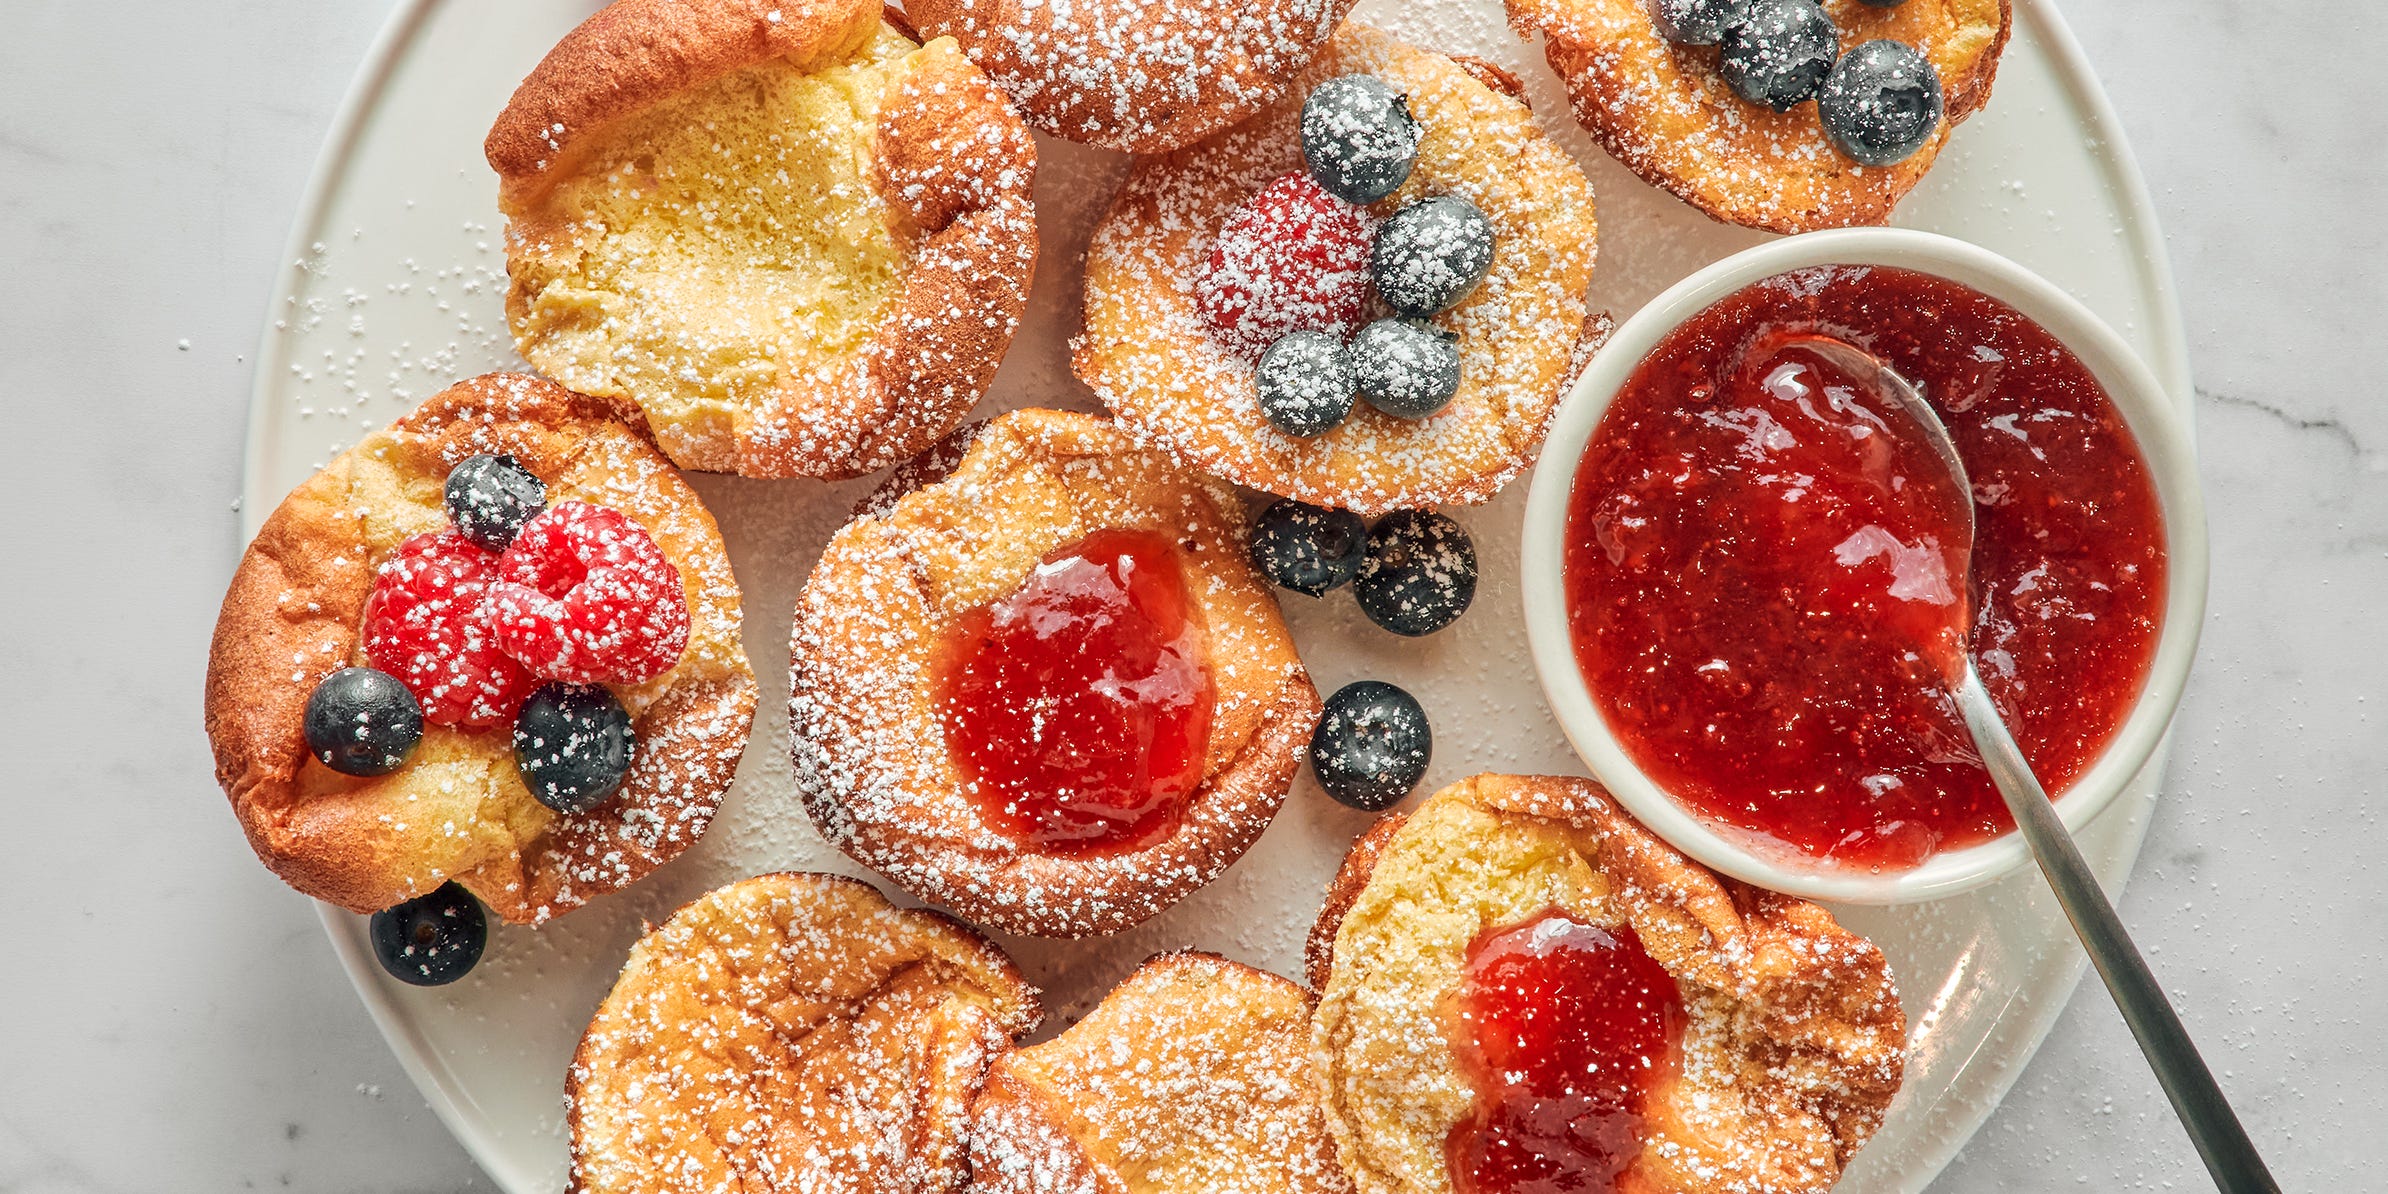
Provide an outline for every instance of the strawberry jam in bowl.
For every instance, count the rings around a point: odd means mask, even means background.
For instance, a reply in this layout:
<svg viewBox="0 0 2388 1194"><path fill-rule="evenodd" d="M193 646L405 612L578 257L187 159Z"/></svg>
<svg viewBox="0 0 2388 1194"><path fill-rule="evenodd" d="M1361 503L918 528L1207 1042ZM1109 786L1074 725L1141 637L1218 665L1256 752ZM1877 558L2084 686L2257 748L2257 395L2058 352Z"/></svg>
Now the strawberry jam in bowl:
<svg viewBox="0 0 2388 1194"><path fill-rule="evenodd" d="M2069 828L2092 819L2149 763L2178 700L2203 608L2204 523L2180 409L2111 331L2056 287L1983 249L1930 234L1867 228L1790 238L1717 262L1663 295L1621 328L1561 409L1528 501L1524 586L1528 631L1546 692L1577 751L1636 817L1685 852L1735 877L1805 897L1889 903L1953 894L2004 874L2028 857L1948 693L1968 654ZM1923 434L1841 354L1815 350L1814 337L1839 340L1877 358L1917 387L1948 427L1972 486L1960 493Z"/></svg>

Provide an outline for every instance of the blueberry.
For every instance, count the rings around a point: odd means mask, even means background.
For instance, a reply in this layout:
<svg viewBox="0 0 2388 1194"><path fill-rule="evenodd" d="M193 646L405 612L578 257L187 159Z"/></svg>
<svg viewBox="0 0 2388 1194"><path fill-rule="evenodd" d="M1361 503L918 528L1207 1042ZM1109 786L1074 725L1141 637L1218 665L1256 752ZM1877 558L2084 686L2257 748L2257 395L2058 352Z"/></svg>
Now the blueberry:
<svg viewBox="0 0 2388 1194"><path fill-rule="evenodd" d="M621 785L628 771L634 741L630 717L615 696L603 686L548 683L539 687L525 700L512 731L519 772L536 800L562 813L585 813L612 795Z"/></svg>
<svg viewBox="0 0 2388 1194"><path fill-rule="evenodd" d="M1834 66L1818 98L1819 119L1827 136L1844 155L1864 166L1889 166L1907 158L1929 140L1943 115L1943 94L1936 70L1924 55L1908 44L1891 40L1872 40L1854 48Z"/></svg>
<svg viewBox="0 0 2388 1194"><path fill-rule="evenodd" d="M1252 529L1248 548L1254 563L1274 584L1312 596L1319 596L1350 581L1361 567L1367 533L1363 520L1348 510L1323 508L1288 498L1276 501L1261 512Z"/></svg>
<svg viewBox="0 0 2388 1194"><path fill-rule="evenodd" d="M1348 350L1355 382L1362 397L1379 410L1398 417L1421 418L1438 412L1450 401L1460 383L1461 363L1456 336L1426 324L1394 319L1381 319L1366 325L1354 338Z"/></svg>
<svg viewBox="0 0 2388 1194"><path fill-rule="evenodd" d="M543 509L547 498L544 484L510 455L481 454L464 460L449 472L444 491L446 510L460 533L471 542L492 551L504 551L526 523Z"/></svg>
<svg viewBox="0 0 2388 1194"><path fill-rule="evenodd" d="M1433 633L1457 619L1471 603L1479 576L1471 537L1449 517L1428 511L1397 511L1380 519L1368 534L1365 560L1354 580L1354 595L1364 613L1382 629L1413 638Z"/></svg>
<svg viewBox="0 0 2388 1194"><path fill-rule="evenodd" d="M1261 411L1271 424L1289 436L1304 437L1319 435L1346 420L1354 401L1353 371L1345 350L1337 337L1316 331L1298 330L1279 337L1263 354L1255 374Z"/></svg>
<svg viewBox="0 0 2388 1194"><path fill-rule="evenodd" d="M1358 681L1340 689L1327 699L1310 744L1311 765L1323 789L1337 802L1366 811L1382 811L1406 797L1422 778L1432 755L1432 735L1425 713L1414 697L1395 685L1378 681Z"/></svg>
<svg viewBox="0 0 2388 1194"><path fill-rule="evenodd" d="M454 982L473 969L483 955L487 937L486 917L480 905L458 883L450 882L428 894L373 914L369 922L369 935L378 961L391 976L414 986L436 986Z"/></svg>
<svg viewBox="0 0 2388 1194"><path fill-rule="evenodd" d="M1717 44L1726 28L1741 15L1749 0L1652 0L1651 9L1654 23L1663 38L1671 42L1684 45L1705 46Z"/></svg>
<svg viewBox="0 0 2388 1194"><path fill-rule="evenodd" d="M334 672L320 680L306 702L302 728L309 751L326 766L345 775L381 776L399 769L422 736L424 723L419 703L401 681L385 672L367 667L347 667Z"/></svg>
<svg viewBox="0 0 2388 1194"><path fill-rule="evenodd" d="M1494 232L1491 222L1471 201L1456 195L1440 195L1407 205L1382 224L1372 247L1370 266L1377 291L1386 303L1402 314L1423 319L1456 303L1487 274L1494 254Z"/></svg>
<svg viewBox="0 0 2388 1194"><path fill-rule="evenodd" d="M1313 89L1303 105L1300 122L1301 143L1313 179L1328 192L1353 204L1369 204L1390 194L1406 180L1414 163L1423 131L1409 111L1407 97L1380 79L1362 73L1330 79Z"/></svg>
<svg viewBox="0 0 2388 1194"><path fill-rule="evenodd" d="M1741 19L1727 25L1719 42L1718 74L1744 100L1785 112L1817 94L1837 57L1838 35L1831 18L1815 0L1752 0Z"/></svg>
<svg viewBox="0 0 2388 1194"><path fill-rule="evenodd" d="M1861 1L1871 7L1883 9L1889 9L1898 7L1903 4L1906 0L1863 0Z"/></svg>

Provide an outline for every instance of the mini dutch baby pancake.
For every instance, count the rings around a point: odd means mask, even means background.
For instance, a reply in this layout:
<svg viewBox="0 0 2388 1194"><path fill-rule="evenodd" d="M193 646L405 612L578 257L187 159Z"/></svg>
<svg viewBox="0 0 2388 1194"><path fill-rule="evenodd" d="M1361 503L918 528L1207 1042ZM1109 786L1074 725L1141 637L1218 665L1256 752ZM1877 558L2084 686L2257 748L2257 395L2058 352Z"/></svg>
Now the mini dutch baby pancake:
<svg viewBox="0 0 2388 1194"><path fill-rule="evenodd" d="M740 638L740 595L712 516L650 441L603 403L526 374L490 374L454 385L334 460L276 508L245 553L222 606L209 661L205 716L220 779L260 859L301 892L359 912L379 911L458 881L508 922L536 922L631 883L691 845L706 829L744 749L757 696Z"/></svg>
<svg viewBox="0 0 2388 1194"><path fill-rule="evenodd" d="M1312 1032L1340 1163L1363 1194L1491 1194L1554 1189L1641 1194L1822 1191L1830 1187L1879 1124L1902 1079L1904 1017L1882 954L1815 905L1719 879L1640 828L1589 779L1481 775L1444 789L1404 818L1392 814L1356 844L1332 886L1311 946L1311 978L1323 988Z"/></svg>
<svg viewBox="0 0 2388 1194"><path fill-rule="evenodd" d="M1352 1188L1336 1164L1320 1105L1309 1038L1311 994L1293 982L1213 955L1177 952L1152 959L1106 996L1092 1012L1057 1038L998 1057L974 1105L971 1136L972 1194L1132 1191L1142 1194L1347 1194Z"/></svg>
<svg viewBox="0 0 2388 1194"><path fill-rule="evenodd" d="M1587 316L1585 297L1596 249L1592 191L1581 171L1494 75L1348 23L1282 99L1245 123L1170 155L1139 160L1092 237L1085 270L1085 329L1073 344L1073 367L1133 435L1188 465L1279 495L1374 515L1405 507L1485 501L1532 460L1563 391L1606 323Z"/></svg>
<svg viewBox="0 0 2388 1194"><path fill-rule="evenodd" d="M682 467L768 477L861 475L915 454L949 430L980 397L1010 343L1025 302L1038 246L1032 200L1034 142L1008 102L949 39L918 46L882 18L877 0L617 0L566 36L522 83L485 142L507 220L508 317L524 357L567 386L641 410L663 451Z"/></svg>
<svg viewBox="0 0 2388 1194"><path fill-rule="evenodd" d="M1025 409L985 422L944 476L923 470L919 489L872 503L832 539L799 599L792 639L792 733L798 789L826 838L914 894L1001 930L1056 938L1115 932L1138 924L1214 878L1256 840L1284 799L1321 705L1268 589L1247 558L1239 499L1222 484L1183 471L1096 416Z"/></svg>
<svg viewBox="0 0 2388 1194"><path fill-rule="evenodd" d="M1002 952L966 927L936 913L895 908L868 884L830 875L782 873L745 879L698 898L640 940L582 1038L566 1080L573 1194L661 1194L732 1190L756 1194L953 1194L967 1179L967 1114L990 1062L1040 1019L1037 996Z"/></svg>
<svg viewBox="0 0 2388 1194"><path fill-rule="evenodd" d="M1242 120L1283 94L1285 87L1328 39L1354 0L1176 0L1161 4L1120 0L1055 5L1027 0L908 0L905 15L926 36L953 36L1040 129L1069 140L1132 153L1158 153L1178 148Z"/></svg>
<svg viewBox="0 0 2388 1194"><path fill-rule="evenodd" d="M1576 118L1603 148L1637 174L1720 221L1785 233L1882 222L1929 169L1953 127L1986 103L2011 23L2010 0L1821 0L1505 0L1510 21L1523 35L1544 34L1547 60L1568 88Z"/></svg>

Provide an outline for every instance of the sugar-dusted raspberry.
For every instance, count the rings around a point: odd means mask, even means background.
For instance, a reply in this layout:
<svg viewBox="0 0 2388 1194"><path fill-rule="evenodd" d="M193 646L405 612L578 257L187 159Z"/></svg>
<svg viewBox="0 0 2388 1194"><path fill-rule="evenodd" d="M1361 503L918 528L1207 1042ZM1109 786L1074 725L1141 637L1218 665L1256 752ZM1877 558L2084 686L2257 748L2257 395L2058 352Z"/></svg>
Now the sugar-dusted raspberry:
<svg viewBox="0 0 2388 1194"><path fill-rule="evenodd" d="M1309 329L1343 339L1358 321L1368 291L1372 220L1364 210L1327 193L1307 173L1291 172L1273 181L1232 210L1212 242L1207 268L1196 283L1197 306L1223 345L1254 358L1287 332Z"/></svg>
<svg viewBox="0 0 2388 1194"><path fill-rule="evenodd" d="M636 683L664 673L677 663L689 639L690 615L679 572L646 529L614 509L562 500L530 520L499 559L499 575L489 592L499 646L541 678L578 683Z"/></svg>
<svg viewBox="0 0 2388 1194"><path fill-rule="evenodd" d="M417 699L424 722L480 728L506 724L537 681L515 660L500 650L486 599L488 587L497 574L498 557L450 530L411 537L380 568L364 611L364 649L373 666L398 678Z"/></svg>

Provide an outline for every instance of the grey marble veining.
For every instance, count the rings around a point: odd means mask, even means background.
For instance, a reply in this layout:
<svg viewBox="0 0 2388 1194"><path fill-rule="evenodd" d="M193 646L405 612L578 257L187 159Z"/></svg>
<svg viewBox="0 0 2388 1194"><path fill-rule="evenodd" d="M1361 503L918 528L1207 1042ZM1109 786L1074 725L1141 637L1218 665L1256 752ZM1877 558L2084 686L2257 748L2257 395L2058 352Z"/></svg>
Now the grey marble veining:
<svg viewBox="0 0 2388 1194"><path fill-rule="evenodd" d="M347 988L308 908L254 863L212 788L195 710L208 630L239 542L233 509L256 326L298 196L331 114L389 3L87 4L8 0L0 46L0 403L5 411L7 519L0 521L0 730L6 744L0 892L0 1194L300 1189L378 1194L490 1188L417 1097ZM2289 1189L2377 1189L2388 1166L2388 1026L2388 887L2379 864L2388 751L2388 424L2380 330L2388 316L2388 38L2373 4L2352 0L2282 8L2209 0L2160 5L2074 0L2067 13L2114 100L2162 213L2190 332L2214 553L2212 608L2165 795L2123 909ZM2204 1177L2103 993L2084 987L2004 1105L1935 1187L1936 1191L2201 1189Z"/></svg>

